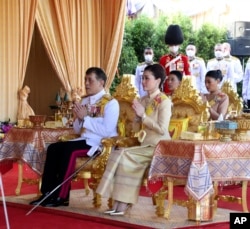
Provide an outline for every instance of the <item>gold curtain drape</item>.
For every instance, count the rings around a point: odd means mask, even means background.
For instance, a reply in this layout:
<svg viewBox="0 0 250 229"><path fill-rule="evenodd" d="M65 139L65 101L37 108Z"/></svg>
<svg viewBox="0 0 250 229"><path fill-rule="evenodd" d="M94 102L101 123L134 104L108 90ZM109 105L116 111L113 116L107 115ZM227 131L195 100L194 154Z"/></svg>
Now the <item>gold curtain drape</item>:
<svg viewBox="0 0 250 229"><path fill-rule="evenodd" d="M4 121L10 118L12 121L16 121L18 102L18 90L21 89L24 80L25 72L29 55L29 51L34 27L36 6L37 6L37 0L0 0L0 49L0 74L1 80L0 105L0 120Z"/></svg>
<svg viewBox="0 0 250 229"><path fill-rule="evenodd" d="M38 9L36 17L37 23L39 28L50 59L66 91L70 91L83 86L83 77L87 68L93 66L102 67L106 72L108 76L108 81L106 87L109 88L113 80L118 63L122 45L124 26L126 0L109 0L107 5L107 0L84 0L67 0L63 1L55 0L44 0L38 2Z"/></svg>
<svg viewBox="0 0 250 229"><path fill-rule="evenodd" d="M0 108L0 120L3 121L9 118L13 121L17 119L18 90L22 88L23 84L34 26L34 19L37 22L48 54L51 62L61 82L67 91L83 86L83 77L87 68L94 66L100 67L104 69L108 76L107 89L109 88L113 80L119 60L122 44L124 29L126 10L126 0L24 0L0 0L0 54L1 73Z"/></svg>

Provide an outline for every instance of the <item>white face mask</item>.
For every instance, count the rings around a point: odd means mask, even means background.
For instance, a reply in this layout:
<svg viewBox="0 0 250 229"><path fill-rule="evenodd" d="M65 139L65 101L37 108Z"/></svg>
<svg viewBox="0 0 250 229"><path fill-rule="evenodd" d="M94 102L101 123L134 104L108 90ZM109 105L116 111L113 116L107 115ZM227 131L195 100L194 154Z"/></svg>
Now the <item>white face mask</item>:
<svg viewBox="0 0 250 229"><path fill-rule="evenodd" d="M148 55L144 55L145 62L152 62L153 58L153 55L146 54Z"/></svg>
<svg viewBox="0 0 250 229"><path fill-rule="evenodd" d="M170 52L175 53L177 53L179 48L179 46L170 46L169 48Z"/></svg>
<svg viewBox="0 0 250 229"><path fill-rule="evenodd" d="M187 50L186 53L188 57L194 57L195 55L195 51L193 50Z"/></svg>
<svg viewBox="0 0 250 229"><path fill-rule="evenodd" d="M216 58L223 58L223 52L221 51L215 51L214 53Z"/></svg>

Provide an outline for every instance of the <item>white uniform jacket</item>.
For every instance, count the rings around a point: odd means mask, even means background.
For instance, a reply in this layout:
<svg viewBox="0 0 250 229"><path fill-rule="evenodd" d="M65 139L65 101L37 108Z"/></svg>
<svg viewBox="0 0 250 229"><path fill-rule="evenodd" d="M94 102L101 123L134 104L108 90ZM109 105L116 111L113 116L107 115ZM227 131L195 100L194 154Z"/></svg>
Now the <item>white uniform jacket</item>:
<svg viewBox="0 0 250 229"><path fill-rule="evenodd" d="M225 58L225 60L226 60L232 63L233 65L234 74L233 79L234 79L234 83L233 85L235 90L237 90L237 82L238 84L241 80L242 82L243 76L243 68L241 63L239 59L240 58L235 57L230 55L230 56Z"/></svg>
<svg viewBox="0 0 250 229"><path fill-rule="evenodd" d="M249 58L245 68L245 71L243 79L242 88L242 96L244 101L250 100L250 58Z"/></svg>
<svg viewBox="0 0 250 229"><path fill-rule="evenodd" d="M93 146L100 146L102 138L112 137L118 135L117 130L117 126L119 114L119 104L116 99L112 99L105 104L104 110L102 115L97 115L92 117L88 115L85 117L83 122L79 122L78 118L74 121L73 125L75 132L81 134L80 139L85 139L88 145ZM96 95L85 97L80 104L84 105L89 106L94 109L96 103L98 103L106 93L104 89Z"/></svg>
<svg viewBox="0 0 250 229"><path fill-rule="evenodd" d="M203 59L199 57L194 57L194 59L190 61L189 60L190 72L193 77L194 75L196 88L200 93L207 93L207 90L205 86L205 81L206 67L205 63Z"/></svg>
<svg viewBox="0 0 250 229"><path fill-rule="evenodd" d="M220 87L221 87L224 81L230 81L233 86L234 84L234 75L233 64L231 62L227 61L224 59L218 60L215 58L211 59L210 59L207 64L207 71L214 70L221 70L223 77L222 81L220 85Z"/></svg>

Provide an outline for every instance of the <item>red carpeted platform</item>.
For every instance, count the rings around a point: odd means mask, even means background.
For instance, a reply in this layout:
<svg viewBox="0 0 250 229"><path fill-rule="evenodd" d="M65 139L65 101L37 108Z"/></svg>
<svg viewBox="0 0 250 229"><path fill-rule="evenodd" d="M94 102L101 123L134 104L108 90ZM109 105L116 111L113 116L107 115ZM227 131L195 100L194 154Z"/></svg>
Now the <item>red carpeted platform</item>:
<svg viewBox="0 0 250 229"><path fill-rule="evenodd" d="M7 203L9 223L11 229L25 229L29 228L34 229L79 229L87 228L96 229L129 229L127 228L136 229L150 229L147 227L134 225L127 223L119 222L107 219L100 218L91 216L87 216L80 214L73 213L61 211L56 209L44 208L40 207L35 210L32 214L26 216L26 214L30 209L30 205L25 205L14 203ZM0 215L0 229L6 228L4 225L5 220L2 202L0 204L1 208Z"/></svg>
<svg viewBox="0 0 250 229"><path fill-rule="evenodd" d="M179 227L175 229L215 229L213 228L218 229L229 229L230 227L230 223L228 222L220 222L218 223L213 223L206 225L199 226L201 225L193 226L183 227Z"/></svg>
<svg viewBox="0 0 250 229"><path fill-rule="evenodd" d="M5 161L1 161L0 164L0 172L2 175L6 173L13 168L13 161L11 160L3 160Z"/></svg>
<svg viewBox="0 0 250 229"><path fill-rule="evenodd" d="M8 209L10 221L13 224L11 228L28 228L27 223L32 228L48 228L46 229L55 228L75 228L73 229L82 228L148 228L150 227L145 227L133 225L125 225L111 220L101 219L97 217L84 216L79 214L72 213L52 209L44 208L37 210L29 216L25 216L28 210L30 210L30 206L26 206L21 204L8 203ZM13 168L2 176L4 189L6 197L15 195L15 190L17 182L17 164L13 163ZM201 226L197 225L183 228L194 229L222 228L223 229L229 228L229 222L222 222L218 223L213 223ZM224 187L220 190L220 194L228 195L241 196L241 188L239 184L238 186L228 186ZM235 203L230 203L222 201L218 201L218 208L230 209L233 211L242 211L242 205ZM21 195L37 193L37 185L32 185L24 183L21 190ZM183 190L184 186L180 186L174 188L174 197L180 199L186 199L187 197ZM26 165L24 165L24 176L30 178L35 178L38 176ZM83 182L81 180L72 182L72 189L84 189ZM4 222L3 214L3 210L0 211L0 229L4 228L2 222ZM150 196L144 187L142 187L140 194L142 196ZM25 222L25 227L22 227L22 224L17 222ZM250 201L248 198L248 207L250 210ZM250 196L250 189L248 186L248 196ZM53 222L57 222L56 226Z"/></svg>

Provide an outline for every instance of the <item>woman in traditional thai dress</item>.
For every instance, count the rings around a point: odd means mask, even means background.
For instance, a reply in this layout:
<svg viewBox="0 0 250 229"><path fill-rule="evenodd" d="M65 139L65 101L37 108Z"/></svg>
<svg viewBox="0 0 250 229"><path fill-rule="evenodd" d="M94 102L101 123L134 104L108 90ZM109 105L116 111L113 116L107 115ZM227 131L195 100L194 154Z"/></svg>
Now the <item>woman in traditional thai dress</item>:
<svg viewBox="0 0 250 229"><path fill-rule="evenodd" d="M220 84L223 78L221 70L211 70L206 73L205 80L205 84L207 89L209 93L207 94L203 94L201 95L203 99L204 102L208 102L210 106L209 110L210 114L210 119L213 120L217 120L221 115L224 119L226 116L229 104L229 100L228 95L220 91Z"/></svg>
<svg viewBox="0 0 250 229"><path fill-rule="evenodd" d="M169 91L166 95L171 96L173 95L174 91L178 88L181 83L183 76L182 72L180 71L174 70L170 72L168 78L166 79L166 83L168 87Z"/></svg>
<svg viewBox="0 0 250 229"><path fill-rule="evenodd" d="M160 89L165 79L165 72L162 66L158 64L154 64L146 67L143 74L142 84L145 91L147 91L147 96L142 97L140 101L136 100L134 101L132 106L137 115L142 120L143 128L146 134L144 140L141 144L141 146L116 149L111 152L105 171L96 192L104 196L113 198L114 202L113 208L105 212L106 214L115 215L124 215L130 205L137 203L140 189L145 171L151 162L156 144L163 139L171 139L168 130L171 113L171 100L165 94L160 91Z"/></svg>

